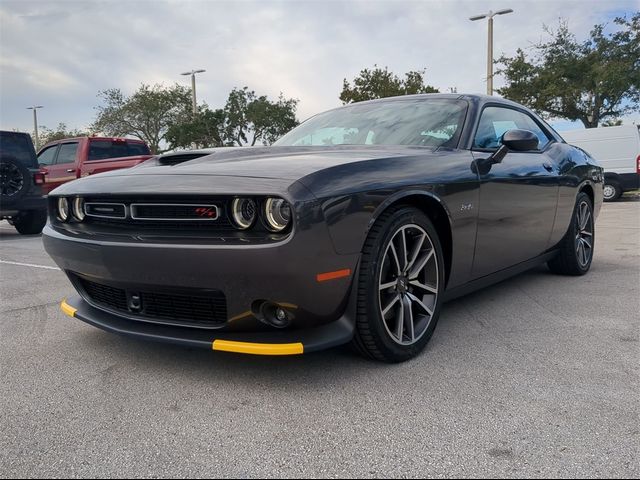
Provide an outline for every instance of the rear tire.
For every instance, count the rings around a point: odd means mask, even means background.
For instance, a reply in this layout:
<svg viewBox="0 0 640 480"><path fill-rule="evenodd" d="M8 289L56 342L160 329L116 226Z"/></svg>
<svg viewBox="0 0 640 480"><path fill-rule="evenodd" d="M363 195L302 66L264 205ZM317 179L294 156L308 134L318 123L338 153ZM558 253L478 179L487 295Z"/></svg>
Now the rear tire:
<svg viewBox="0 0 640 480"><path fill-rule="evenodd" d="M356 330L353 343L356 350L367 357L390 363L402 362L415 357L424 349L436 327L440 311L444 286L444 264L443 255L437 232L429 218L416 208L400 207L383 213L371 229L364 246L358 281Z"/></svg>
<svg viewBox="0 0 640 480"><path fill-rule="evenodd" d="M552 272L557 274L578 276L586 274L589 270L592 262L595 243L595 226L593 214L593 205L588 195L583 192L578 194L569 228L565 236L559 244L559 252L557 256L548 262L548 267Z"/></svg>
<svg viewBox="0 0 640 480"><path fill-rule="evenodd" d="M616 201L621 197L623 193L621 185L617 181L613 180L606 180L603 189L603 197L604 201L609 202Z"/></svg>
<svg viewBox="0 0 640 480"><path fill-rule="evenodd" d="M22 212L14 218L12 223L18 232L23 235L31 235L40 234L46 224L47 218L47 212L42 210L31 210Z"/></svg>

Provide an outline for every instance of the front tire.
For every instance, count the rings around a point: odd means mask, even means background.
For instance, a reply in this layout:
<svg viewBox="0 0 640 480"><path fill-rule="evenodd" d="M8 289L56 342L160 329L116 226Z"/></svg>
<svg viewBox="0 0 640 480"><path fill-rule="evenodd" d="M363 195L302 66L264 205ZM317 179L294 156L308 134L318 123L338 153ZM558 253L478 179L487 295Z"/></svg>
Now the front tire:
<svg viewBox="0 0 640 480"><path fill-rule="evenodd" d="M12 223L18 232L23 235L33 235L41 233L47 221L47 212L44 210L31 210L22 212L13 219Z"/></svg>
<svg viewBox="0 0 640 480"><path fill-rule="evenodd" d="M548 262L548 267L553 273L577 276L586 274L589 270L592 262L595 243L595 226L593 212L593 206L591 200L587 194L581 192L578 196L569 228L565 236L559 245L559 252L557 256Z"/></svg>
<svg viewBox="0 0 640 480"><path fill-rule="evenodd" d="M444 263L442 250L436 229L428 217L415 208L403 207L384 212L372 228L365 242L358 281L358 289L356 331L353 343L357 350L364 355L379 360L392 363L405 361L418 355L426 346L436 327L440 311L444 286Z"/></svg>

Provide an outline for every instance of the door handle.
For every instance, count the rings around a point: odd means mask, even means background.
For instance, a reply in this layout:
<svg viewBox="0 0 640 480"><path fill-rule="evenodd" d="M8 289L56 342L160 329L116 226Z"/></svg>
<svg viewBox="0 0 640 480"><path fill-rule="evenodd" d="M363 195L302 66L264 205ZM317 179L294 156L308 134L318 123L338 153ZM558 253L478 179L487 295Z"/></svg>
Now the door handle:
<svg viewBox="0 0 640 480"><path fill-rule="evenodd" d="M547 171L551 172L553 170L553 166L549 162L545 162L544 161L543 166Z"/></svg>
<svg viewBox="0 0 640 480"><path fill-rule="evenodd" d="M67 169L66 172L71 173L73 173L77 170L73 169Z"/></svg>

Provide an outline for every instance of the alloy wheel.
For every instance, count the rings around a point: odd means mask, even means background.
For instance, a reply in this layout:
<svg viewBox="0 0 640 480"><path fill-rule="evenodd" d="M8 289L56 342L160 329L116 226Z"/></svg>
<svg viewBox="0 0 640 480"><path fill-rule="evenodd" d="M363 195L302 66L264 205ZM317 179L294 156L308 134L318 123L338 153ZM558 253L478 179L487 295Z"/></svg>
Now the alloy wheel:
<svg viewBox="0 0 640 480"><path fill-rule="evenodd" d="M593 252L593 217L590 206L586 201L582 201L578 207L576 218L576 229L575 248L578 261L581 267L584 268L590 263Z"/></svg>
<svg viewBox="0 0 640 480"><path fill-rule="evenodd" d="M415 224L408 224L402 226L394 233L385 250L378 280L379 298L379 307L385 329L393 341L404 346L411 345L417 342L429 328L436 308L439 285L438 259L432 240L423 228Z"/></svg>

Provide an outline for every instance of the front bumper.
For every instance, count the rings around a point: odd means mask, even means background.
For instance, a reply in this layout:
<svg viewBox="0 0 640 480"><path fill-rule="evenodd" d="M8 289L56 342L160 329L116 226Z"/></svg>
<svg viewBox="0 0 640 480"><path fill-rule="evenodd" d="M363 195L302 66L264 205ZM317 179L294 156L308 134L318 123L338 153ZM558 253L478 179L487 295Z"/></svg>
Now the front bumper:
<svg viewBox="0 0 640 480"><path fill-rule="evenodd" d="M150 320L143 321L135 316L107 309L93 302L80 287L77 292L82 296L68 300L76 318L109 331L148 339L250 353L253 347L235 346L227 342L282 344L302 344L305 352L349 342L353 334L354 314L348 312L352 301L352 282L356 275L359 255L337 255L324 224L318 223L297 232L284 241L275 244L239 245L169 244L106 241L74 237L49 225L43 230L43 242L46 250L62 270L73 279L79 274L98 283L131 285L149 290L159 289L180 291L208 289L222 291L226 300L226 320L223 324L201 328ZM291 315L291 324L281 330L261 321L253 306L264 301L284 306ZM349 272L344 276L323 278L322 273L336 271ZM257 351L274 351L274 347L257 347Z"/></svg>
<svg viewBox="0 0 640 480"><path fill-rule="evenodd" d="M145 340L230 352L259 355L297 355L329 348L349 342L353 336L354 326L353 318L354 310L349 308L342 317L332 323L306 330L253 333L230 333L190 328L131 321L92 307L79 296L73 296L61 302L61 310L66 314L109 332Z"/></svg>

